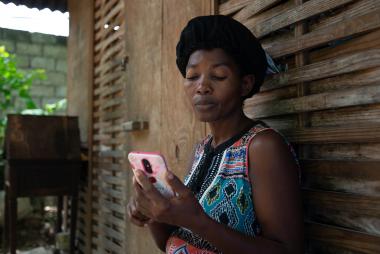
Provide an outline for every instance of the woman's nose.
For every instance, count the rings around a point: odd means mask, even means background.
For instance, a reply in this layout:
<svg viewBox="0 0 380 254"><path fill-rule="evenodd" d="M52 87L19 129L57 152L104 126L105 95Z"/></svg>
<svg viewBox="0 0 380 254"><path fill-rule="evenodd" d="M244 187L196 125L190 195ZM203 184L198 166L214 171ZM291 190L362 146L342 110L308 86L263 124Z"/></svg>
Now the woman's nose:
<svg viewBox="0 0 380 254"><path fill-rule="evenodd" d="M211 84L210 84L209 80L205 77L201 77L198 82L197 87L197 93L202 94L208 94L212 92Z"/></svg>

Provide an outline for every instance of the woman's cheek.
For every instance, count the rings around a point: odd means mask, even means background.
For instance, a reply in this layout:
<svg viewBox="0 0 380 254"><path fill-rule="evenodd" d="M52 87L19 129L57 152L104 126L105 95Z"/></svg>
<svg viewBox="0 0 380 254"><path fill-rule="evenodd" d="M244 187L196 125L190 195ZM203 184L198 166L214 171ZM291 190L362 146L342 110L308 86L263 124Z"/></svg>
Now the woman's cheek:
<svg viewBox="0 0 380 254"><path fill-rule="evenodd" d="M194 92L195 86L193 82L188 81L186 82L185 82L184 86L185 92L190 99L193 93L194 95Z"/></svg>

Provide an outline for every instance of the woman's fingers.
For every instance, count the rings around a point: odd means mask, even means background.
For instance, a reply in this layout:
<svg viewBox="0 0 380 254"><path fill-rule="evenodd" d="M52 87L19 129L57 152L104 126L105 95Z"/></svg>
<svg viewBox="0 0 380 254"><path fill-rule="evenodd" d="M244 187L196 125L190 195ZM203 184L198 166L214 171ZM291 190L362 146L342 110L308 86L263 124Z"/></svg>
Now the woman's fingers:
<svg viewBox="0 0 380 254"><path fill-rule="evenodd" d="M129 203L127 207L127 211L130 221L134 224L141 227L150 222L151 221L150 218L149 218L138 211L136 207L135 201L133 198Z"/></svg>
<svg viewBox="0 0 380 254"><path fill-rule="evenodd" d="M146 224L146 222L143 222L137 219L132 216L131 215L130 220L134 225L141 227L144 227Z"/></svg>
<svg viewBox="0 0 380 254"><path fill-rule="evenodd" d="M167 180L170 185L172 189L176 194L177 197L186 197L190 192L190 190L183 184L179 178L172 173L173 172L168 171L166 176L167 178Z"/></svg>
<svg viewBox="0 0 380 254"><path fill-rule="evenodd" d="M152 201L159 202L165 202L167 201L165 197L163 197L159 191L155 188L144 173L138 170L135 173L136 182L140 185L141 189L139 190L141 194L142 192L146 198Z"/></svg>

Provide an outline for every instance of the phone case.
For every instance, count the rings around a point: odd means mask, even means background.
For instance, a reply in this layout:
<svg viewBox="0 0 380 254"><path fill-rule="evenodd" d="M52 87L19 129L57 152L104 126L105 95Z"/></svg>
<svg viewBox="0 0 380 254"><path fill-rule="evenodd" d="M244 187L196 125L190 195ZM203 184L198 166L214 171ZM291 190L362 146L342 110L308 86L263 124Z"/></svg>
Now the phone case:
<svg viewBox="0 0 380 254"><path fill-rule="evenodd" d="M130 152L128 155L128 159L131 165L134 170L141 170L147 175L149 179L155 187L163 196L168 197L172 197L174 194L171 188L166 179L167 168L164 157L158 153L136 152ZM147 170L150 171L146 161L148 161L151 166L151 172L147 172ZM145 167L144 165L145 162Z"/></svg>

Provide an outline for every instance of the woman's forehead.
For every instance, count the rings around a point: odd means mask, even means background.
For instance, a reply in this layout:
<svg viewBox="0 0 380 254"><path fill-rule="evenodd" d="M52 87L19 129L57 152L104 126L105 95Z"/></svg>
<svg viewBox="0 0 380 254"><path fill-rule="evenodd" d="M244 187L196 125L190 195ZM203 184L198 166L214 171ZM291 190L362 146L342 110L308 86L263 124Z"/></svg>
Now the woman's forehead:
<svg viewBox="0 0 380 254"><path fill-rule="evenodd" d="M209 50L205 49L196 50L190 55L187 67L193 67L197 65L206 61L210 64L213 65L225 65L229 66L233 64L233 61L231 57L222 49L218 48L214 48Z"/></svg>

